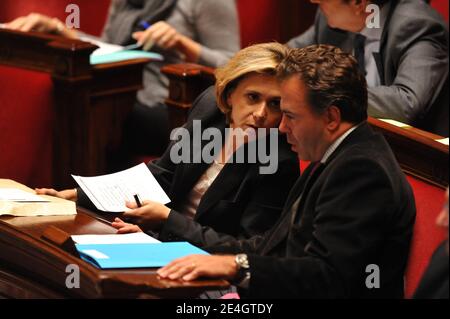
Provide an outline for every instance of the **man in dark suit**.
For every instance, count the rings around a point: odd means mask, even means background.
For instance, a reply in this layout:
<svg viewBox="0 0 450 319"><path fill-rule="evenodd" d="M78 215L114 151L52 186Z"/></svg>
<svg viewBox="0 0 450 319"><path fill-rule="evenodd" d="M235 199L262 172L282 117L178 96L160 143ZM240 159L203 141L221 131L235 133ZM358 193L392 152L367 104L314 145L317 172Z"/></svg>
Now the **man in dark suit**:
<svg viewBox="0 0 450 319"><path fill-rule="evenodd" d="M353 54L359 59L362 69L366 74L369 90L369 105L368 112L370 116L394 119L448 137L448 69L449 65L448 50L448 27L440 15L423 0L310 0L320 6L314 25L303 34L288 41L289 46L299 48L314 44L331 44ZM377 12L367 5L377 5L380 10Z"/></svg>
<svg viewBox="0 0 450 319"><path fill-rule="evenodd" d="M278 73L281 80L281 107L283 114L280 130L286 133L288 141L301 158L312 162L294 186L283 209L282 216L274 227L263 236L253 237L249 240L231 241L219 246L211 247L210 252L238 254L221 256L206 256L194 255L176 260L157 272L164 278L190 280L200 277L221 277L235 282L240 288L241 296L253 298L369 298L373 297L398 298L403 297L403 276L406 264L415 216L414 198L410 187L387 143L381 135L373 132L366 122L367 116L367 91L365 79L359 71L356 59L336 47L321 45L292 50L279 68Z"/></svg>

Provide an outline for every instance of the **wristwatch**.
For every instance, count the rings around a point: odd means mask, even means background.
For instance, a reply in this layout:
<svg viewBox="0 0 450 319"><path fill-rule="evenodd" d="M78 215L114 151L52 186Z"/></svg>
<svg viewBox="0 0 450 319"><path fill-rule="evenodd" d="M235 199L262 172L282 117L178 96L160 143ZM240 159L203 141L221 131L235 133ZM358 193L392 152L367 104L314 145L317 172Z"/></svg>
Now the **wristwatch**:
<svg viewBox="0 0 450 319"><path fill-rule="evenodd" d="M250 267L247 255L245 254L237 254L235 257L235 262L237 266L237 274L236 279L237 285L243 288L247 288L249 284L250 278Z"/></svg>

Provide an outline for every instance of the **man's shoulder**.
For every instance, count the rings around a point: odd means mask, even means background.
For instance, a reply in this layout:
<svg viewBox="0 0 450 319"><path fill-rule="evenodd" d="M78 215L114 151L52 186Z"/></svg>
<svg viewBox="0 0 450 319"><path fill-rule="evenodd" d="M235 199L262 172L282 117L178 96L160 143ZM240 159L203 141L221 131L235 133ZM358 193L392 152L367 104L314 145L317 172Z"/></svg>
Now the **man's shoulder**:
<svg viewBox="0 0 450 319"><path fill-rule="evenodd" d="M446 23L440 14L429 5L423 1L411 0L401 0L396 4L389 23L389 29L391 34L400 33L403 35L408 35L413 36L421 30L428 28L438 28L438 30L448 30Z"/></svg>
<svg viewBox="0 0 450 319"><path fill-rule="evenodd" d="M385 171L389 176L390 172L401 174L401 170L389 145L381 133L375 132L365 123L362 127L358 128L347 137L347 141L344 140L343 144L339 147L329 160L333 166L349 167L354 166L366 167L369 172L378 171L378 172Z"/></svg>

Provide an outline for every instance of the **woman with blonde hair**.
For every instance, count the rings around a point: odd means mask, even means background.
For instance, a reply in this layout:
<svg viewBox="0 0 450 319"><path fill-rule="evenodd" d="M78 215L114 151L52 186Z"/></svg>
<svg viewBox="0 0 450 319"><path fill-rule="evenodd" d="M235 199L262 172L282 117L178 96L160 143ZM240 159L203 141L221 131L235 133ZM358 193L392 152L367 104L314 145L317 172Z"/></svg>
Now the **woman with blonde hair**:
<svg viewBox="0 0 450 319"><path fill-rule="evenodd" d="M279 86L275 76L277 66L288 53L288 49L280 43L268 43L250 46L240 51L224 66L216 71L216 84L200 95L195 102L187 122L182 129L189 138L173 141L161 158L147 164L150 170L172 200L168 206L146 200L140 208L134 203L126 203L131 210L122 215L129 224L118 218L112 225L121 233L141 231L157 231L159 240L172 241L186 240L197 246L213 245L234 238L246 238L265 232L277 221L289 192L299 174L297 155L290 150L284 136L279 136L276 129L281 119ZM196 137L213 136L211 129L221 133L218 143L216 138L212 161L208 162L204 157L199 161L192 161L196 155L211 153L210 140L195 141ZM259 157L260 149L268 145L277 163L275 171L263 173L268 164ZM75 199L82 205L89 204L86 196L79 188L77 197L73 191L64 194L53 190L38 190L38 193L50 192ZM180 162L173 158L183 146L190 151L189 162ZM237 142L239 136L235 131L244 132L244 138ZM194 131L201 128L201 132Z"/></svg>

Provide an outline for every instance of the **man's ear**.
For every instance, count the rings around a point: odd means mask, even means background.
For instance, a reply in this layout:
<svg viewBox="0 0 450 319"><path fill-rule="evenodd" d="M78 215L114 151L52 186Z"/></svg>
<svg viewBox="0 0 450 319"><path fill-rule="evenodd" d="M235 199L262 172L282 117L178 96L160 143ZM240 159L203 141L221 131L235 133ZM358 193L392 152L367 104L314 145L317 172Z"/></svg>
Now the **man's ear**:
<svg viewBox="0 0 450 319"><path fill-rule="evenodd" d="M335 105L331 105L331 106L327 108L326 114L327 128L331 131L336 131L339 127L341 123L341 113L340 109L336 106Z"/></svg>
<svg viewBox="0 0 450 319"><path fill-rule="evenodd" d="M353 0L352 2L352 6L356 15L361 15L365 14L367 5L370 4L370 1L366 0Z"/></svg>

